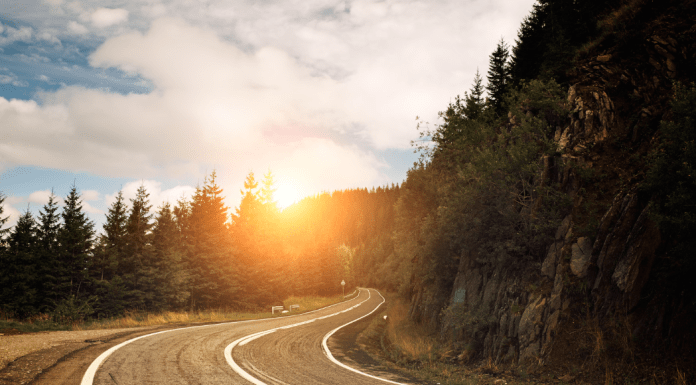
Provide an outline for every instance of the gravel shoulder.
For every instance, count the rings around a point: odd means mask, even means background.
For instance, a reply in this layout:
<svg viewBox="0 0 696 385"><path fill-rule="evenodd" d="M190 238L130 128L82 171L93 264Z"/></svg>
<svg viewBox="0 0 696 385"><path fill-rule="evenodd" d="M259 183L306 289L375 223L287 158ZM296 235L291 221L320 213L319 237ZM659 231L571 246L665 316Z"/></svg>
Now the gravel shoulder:
<svg viewBox="0 0 696 385"><path fill-rule="evenodd" d="M108 342L130 336L156 330L159 327L138 327L134 328L94 330L42 332L13 335L0 335L0 385L9 384L28 384L41 374L54 366L60 361L77 351L94 346L99 350L107 350L110 346ZM103 345L103 349L99 349L94 345Z"/></svg>

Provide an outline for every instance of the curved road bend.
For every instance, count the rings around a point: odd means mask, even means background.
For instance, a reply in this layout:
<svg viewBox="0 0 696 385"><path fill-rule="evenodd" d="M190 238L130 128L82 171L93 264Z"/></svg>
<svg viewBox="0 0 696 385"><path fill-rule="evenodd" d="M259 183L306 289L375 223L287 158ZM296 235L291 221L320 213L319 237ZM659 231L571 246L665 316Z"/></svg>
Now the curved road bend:
<svg viewBox="0 0 696 385"><path fill-rule="evenodd" d="M346 369L331 361L323 351L322 344L325 335L337 328L372 312L384 301L376 290L362 289L355 299L313 312L294 316L254 321L238 322L180 329L150 336L132 342L113 352L101 365L94 376L94 385L162 384L172 385L179 384L280 384L385 384L390 383ZM249 340L249 336L265 331L271 332ZM251 382L241 376L251 377Z"/></svg>

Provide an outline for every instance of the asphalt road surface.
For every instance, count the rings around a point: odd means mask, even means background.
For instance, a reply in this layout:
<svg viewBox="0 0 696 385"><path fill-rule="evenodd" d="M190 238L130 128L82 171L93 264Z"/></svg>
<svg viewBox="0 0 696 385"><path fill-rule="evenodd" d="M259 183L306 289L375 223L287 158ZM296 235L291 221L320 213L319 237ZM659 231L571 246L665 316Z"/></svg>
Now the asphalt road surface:
<svg viewBox="0 0 696 385"><path fill-rule="evenodd" d="M147 384L269 384L378 384L399 383L360 372L360 368L352 368L334 359L327 344L331 334L343 326L367 316L377 309L384 301L383 297L374 289L361 289L358 296L351 300L316 311L299 315L262 320L236 322L177 329L140 337L110 349L93 362L82 378L82 384L114 385Z"/></svg>

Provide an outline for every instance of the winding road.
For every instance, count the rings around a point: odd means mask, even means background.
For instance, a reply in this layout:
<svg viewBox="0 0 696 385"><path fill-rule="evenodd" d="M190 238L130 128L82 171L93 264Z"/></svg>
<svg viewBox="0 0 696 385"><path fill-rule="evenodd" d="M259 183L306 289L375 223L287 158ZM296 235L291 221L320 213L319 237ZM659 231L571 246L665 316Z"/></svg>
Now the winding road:
<svg viewBox="0 0 696 385"><path fill-rule="evenodd" d="M109 349L94 360L83 376L81 385L174 384L288 384L397 384L402 383L366 373L340 362L333 357L328 341L333 333L374 313L385 300L375 289L360 289L359 294L353 299L315 311L292 316L181 328L146 335L126 341Z"/></svg>

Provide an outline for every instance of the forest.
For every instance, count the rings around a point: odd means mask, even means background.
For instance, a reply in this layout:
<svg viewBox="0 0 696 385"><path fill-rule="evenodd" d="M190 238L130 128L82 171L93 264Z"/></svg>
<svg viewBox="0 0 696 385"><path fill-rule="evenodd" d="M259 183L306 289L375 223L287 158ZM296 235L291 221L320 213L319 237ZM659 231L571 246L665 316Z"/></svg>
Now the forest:
<svg viewBox="0 0 696 385"><path fill-rule="evenodd" d="M26 319L42 314L49 314L58 322L73 322L84 319L117 316L128 310L148 311L214 309L256 310L276 304L291 295L332 295L341 292L340 280L346 280L348 289L355 286L353 267L355 247L390 226L393 214L392 205L399 190L398 186L338 191L306 198L283 211L279 210L273 200L274 182L270 170L259 182L251 172L246 178L240 206L232 210L224 206L224 193L217 183L214 170L191 198L153 208L145 187L139 187L136 198L127 203L120 192L109 209L102 231L97 231L84 213L77 187L73 186L60 211L57 197L51 196L36 219L27 209L13 228L4 230L0 258L0 309L5 316Z"/></svg>

